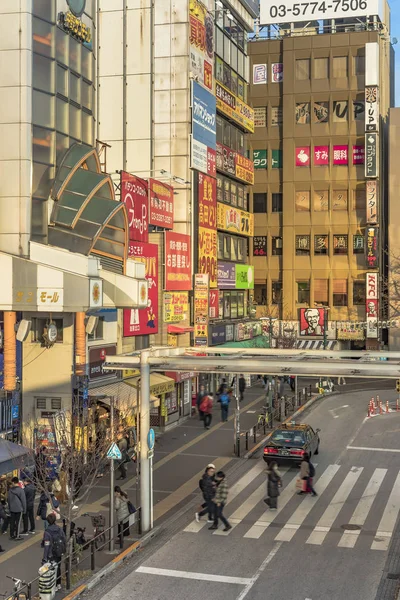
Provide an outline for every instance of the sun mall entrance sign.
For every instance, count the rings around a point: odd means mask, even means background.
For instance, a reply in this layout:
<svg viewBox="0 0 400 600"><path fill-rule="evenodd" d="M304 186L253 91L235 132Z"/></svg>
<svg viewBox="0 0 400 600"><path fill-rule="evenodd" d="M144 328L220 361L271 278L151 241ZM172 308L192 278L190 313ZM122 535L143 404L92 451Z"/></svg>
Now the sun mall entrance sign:
<svg viewBox="0 0 400 600"><path fill-rule="evenodd" d="M346 19L365 16L378 16L383 22L383 4L382 0L325 0L301 2L294 0L260 0L260 24L264 25L284 23L291 23L332 19Z"/></svg>

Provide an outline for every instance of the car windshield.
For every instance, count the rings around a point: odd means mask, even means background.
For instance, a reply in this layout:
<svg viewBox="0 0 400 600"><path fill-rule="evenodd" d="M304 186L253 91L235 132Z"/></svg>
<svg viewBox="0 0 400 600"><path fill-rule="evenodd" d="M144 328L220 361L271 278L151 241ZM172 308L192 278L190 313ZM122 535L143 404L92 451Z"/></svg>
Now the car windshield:
<svg viewBox="0 0 400 600"><path fill-rule="evenodd" d="M304 445L305 442L304 433L300 431L294 431L278 430L273 433L271 438L271 442L279 445L286 444L284 445L298 446L300 447Z"/></svg>

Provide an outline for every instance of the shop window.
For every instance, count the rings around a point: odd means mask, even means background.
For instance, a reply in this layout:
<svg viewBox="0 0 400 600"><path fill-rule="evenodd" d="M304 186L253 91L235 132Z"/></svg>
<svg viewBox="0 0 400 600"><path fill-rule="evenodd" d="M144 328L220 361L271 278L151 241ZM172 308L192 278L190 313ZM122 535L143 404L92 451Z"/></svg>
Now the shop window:
<svg viewBox="0 0 400 600"><path fill-rule="evenodd" d="M298 191L300 192L296 192L295 203L295 210L298 212L310 211L310 192L308 191Z"/></svg>
<svg viewBox="0 0 400 600"><path fill-rule="evenodd" d="M295 247L297 256L305 255L309 255L310 253L310 235L296 235L296 245Z"/></svg>
<svg viewBox="0 0 400 600"><path fill-rule="evenodd" d="M353 56L353 71L354 75L359 76L365 76L365 55L355 55L357 56Z"/></svg>
<svg viewBox="0 0 400 600"><path fill-rule="evenodd" d="M282 254L282 237L273 236L272 239L272 255L275 256L281 256Z"/></svg>
<svg viewBox="0 0 400 600"><path fill-rule="evenodd" d="M314 282L314 299L315 303L324 306L329 306L329 281L326 279L315 279Z"/></svg>
<svg viewBox="0 0 400 600"><path fill-rule="evenodd" d="M43 336L48 325L51 322L55 323L57 330L57 334L56 343L63 343L63 319L38 318L34 318L32 321L32 330L31 328L33 342L41 343L45 342Z"/></svg>
<svg viewBox="0 0 400 600"><path fill-rule="evenodd" d="M54 89L55 85L54 80L54 73L55 61L44 56L34 53L33 56L32 81L32 87L50 93L54 93Z"/></svg>
<svg viewBox="0 0 400 600"><path fill-rule="evenodd" d="M271 113L271 126L281 126L283 122L283 111L281 106L277 106L279 107L271 107L270 111Z"/></svg>
<svg viewBox="0 0 400 600"><path fill-rule="evenodd" d="M348 254L348 235L334 235L333 238L333 253L336 255L343 255Z"/></svg>
<svg viewBox="0 0 400 600"><path fill-rule="evenodd" d="M223 292L223 318L231 318L231 303L230 292Z"/></svg>
<svg viewBox="0 0 400 600"><path fill-rule="evenodd" d="M238 317L244 317L245 315L245 292L243 291L239 292L237 292L238 300Z"/></svg>
<svg viewBox="0 0 400 600"><path fill-rule="evenodd" d="M91 334L88 334L88 340L91 341L104 339L104 317L99 317L98 322L96 327Z"/></svg>
<svg viewBox="0 0 400 600"><path fill-rule="evenodd" d="M332 210L337 211L347 211L348 207L348 194L347 190L340 190L338 191L333 191L332 200Z"/></svg>
<svg viewBox="0 0 400 600"><path fill-rule="evenodd" d="M238 317L238 299L236 290L234 293L233 290L230 294L231 311L231 315L229 316L233 319Z"/></svg>
<svg viewBox="0 0 400 600"><path fill-rule="evenodd" d="M314 61L314 78L317 79L328 79L329 77L329 58L321 57L323 58L315 58Z"/></svg>
<svg viewBox="0 0 400 600"><path fill-rule="evenodd" d="M332 66L332 76L334 79L339 78L343 78L348 77L348 56L342 56L340 57L333 57Z"/></svg>
<svg viewBox="0 0 400 600"><path fill-rule="evenodd" d="M353 282L353 305L360 305L365 306L366 298L366 286L365 281L360 281L356 280L354 281Z"/></svg>
<svg viewBox="0 0 400 600"><path fill-rule="evenodd" d="M365 237L366 236L357 234L353 236L353 254L359 254L363 255L365 250Z"/></svg>
<svg viewBox="0 0 400 600"><path fill-rule="evenodd" d="M333 281L333 306L347 306L347 301L348 297L347 292L347 279L337 279Z"/></svg>
<svg viewBox="0 0 400 600"><path fill-rule="evenodd" d="M267 211L267 193L253 193L253 212L256 213L266 213Z"/></svg>
<svg viewBox="0 0 400 600"><path fill-rule="evenodd" d="M309 80L310 78L310 59L297 59L296 61L296 65L295 74L296 80Z"/></svg>
<svg viewBox="0 0 400 600"><path fill-rule="evenodd" d="M272 212L282 212L283 208L283 197L282 193L272 193Z"/></svg>
<svg viewBox="0 0 400 600"><path fill-rule="evenodd" d="M277 305L281 304L282 300L282 293L283 289L282 282L280 281L273 281L272 284L272 294L271 303L275 305Z"/></svg>
<svg viewBox="0 0 400 600"><path fill-rule="evenodd" d="M329 190L315 190L313 194L313 201L314 211L319 212L329 211Z"/></svg>
<svg viewBox="0 0 400 600"><path fill-rule="evenodd" d="M329 236L325 234L321 235L315 235L314 238L314 254L317 255L327 255L329 251Z"/></svg>
<svg viewBox="0 0 400 600"><path fill-rule="evenodd" d="M262 284L255 284L254 289L254 299L257 305L265 306L266 304L267 298L266 287L266 283Z"/></svg>
<svg viewBox="0 0 400 600"><path fill-rule="evenodd" d="M310 303L310 282L308 281L297 281L297 303L300 304L305 304L309 305Z"/></svg>

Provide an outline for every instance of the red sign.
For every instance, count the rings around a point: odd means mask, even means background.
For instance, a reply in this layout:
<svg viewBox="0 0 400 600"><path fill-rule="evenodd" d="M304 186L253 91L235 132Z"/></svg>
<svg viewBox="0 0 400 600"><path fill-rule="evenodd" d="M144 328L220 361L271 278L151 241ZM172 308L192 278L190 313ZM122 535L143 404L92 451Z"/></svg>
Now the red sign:
<svg viewBox="0 0 400 600"><path fill-rule="evenodd" d="M365 161L365 147L363 146L353 146L353 150L352 159L353 165L363 165Z"/></svg>
<svg viewBox="0 0 400 600"><path fill-rule="evenodd" d="M166 184L150 178L149 183L149 213L150 211L149 222L151 225L167 229L172 229L174 224L174 199L173 188Z"/></svg>
<svg viewBox="0 0 400 600"><path fill-rule="evenodd" d="M329 146L314 146L314 165L317 166L327 166L329 163Z"/></svg>
<svg viewBox="0 0 400 600"><path fill-rule="evenodd" d="M324 335L325 319L325 312L323 308L300 308L300 336L305 337L315 337Z"/></svg>
<svg viewBox="0 0 400 600"><path fill-rule="evenodd" d="M191 247L191 243L190 236L183 234L167 231L165 235L165 290L171 291L192 290Z"/></svg>
<svg viewBox="0 0 400 600"><path fill-rule="evenodd" d="M147 182L135 176L121 170L121 201L125 203L128 215L129 229L129 239L135 241L148 242L148 186Z"/></svg>
<svg viewBox="0 0 400 600"><path fill-rule="evenodd" d="M209 295L209 318L211 319L215 319L219 317L219 290L211 289L210 288Z"/></svg>
<svg viewBox="0 0 400 600"><path fill-rule="evenodd" d="M348 146L346 145L337 145L333 146L333 164L336 165L347 165L348 163Z"/></svg>
<svg viewBox="0 0 400 600"><path fill-rule="evenodd" d="M146 278L148 281L148 307L144 309L124 309L123 336L128 337L138 335L146 335L158 333L158 246L154 244L132 242L129 246L129 256L145 264Z"/></svg>
<svg viewBox="0 0 400 600"><path fill-rule="evenodd" d="M297 147L296 150L296 166L299 167L310 166L310 147Z"/></svg>
<svg viewBox="0 0 400 600"><path fill-rule="evenodd" d="M199 226L211 229L217 229L217 204L216 179L206 176L199 172L198 200L199 206Z"/></svg>

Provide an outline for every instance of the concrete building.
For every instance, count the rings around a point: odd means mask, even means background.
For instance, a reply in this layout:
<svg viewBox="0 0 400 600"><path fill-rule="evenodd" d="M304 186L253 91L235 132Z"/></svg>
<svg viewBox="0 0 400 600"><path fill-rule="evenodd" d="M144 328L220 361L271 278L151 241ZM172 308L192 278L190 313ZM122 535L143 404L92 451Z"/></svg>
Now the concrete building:
<svg viewBox="0 0 400 600"><path fill-rule="evenodd" d="M261 2L261 27L249 43L252 79L249 96L255 111L255 133L252 140L256 176L252 196L255 224L252 262L255 268L255 294L258 315L277 318L276 324L289 321L296 329L300 347L333 347L338 340L342 348L378 348L387 342L385 302L378 302L385 288L385 248L387 237L387 132L390 106L393 102L393 58L390 37L390 18L387 4L379 15L366 17L359 11L344 18L327 20L323 15L318 15L318 21L301 22L294 17L291 23L279 23L273 7Z"/></svg>

